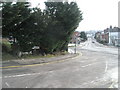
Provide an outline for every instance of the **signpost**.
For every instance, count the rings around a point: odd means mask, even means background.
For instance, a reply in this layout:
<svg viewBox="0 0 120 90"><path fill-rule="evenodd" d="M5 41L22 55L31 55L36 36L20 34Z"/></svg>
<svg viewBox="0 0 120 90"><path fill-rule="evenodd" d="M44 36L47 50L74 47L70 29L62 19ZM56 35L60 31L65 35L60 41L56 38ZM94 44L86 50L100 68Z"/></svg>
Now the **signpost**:
<svg viewBox="0 0 120 90"><path fill-rule="evenodd" d="M77 41L77 35L75 38L75 47L74 51L75 49L75 55L76 53L76 49L77 51L76 47Z"/></svg>

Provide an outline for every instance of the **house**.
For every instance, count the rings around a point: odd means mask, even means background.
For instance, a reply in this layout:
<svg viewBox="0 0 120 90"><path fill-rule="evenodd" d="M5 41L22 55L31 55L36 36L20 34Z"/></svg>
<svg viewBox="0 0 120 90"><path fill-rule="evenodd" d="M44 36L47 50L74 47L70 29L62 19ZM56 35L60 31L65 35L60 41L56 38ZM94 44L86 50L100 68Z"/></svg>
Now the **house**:
<svg viewBox="0 0 120 90"><path fill-rule="evenodd" d="M120 46L120 36L119 38L120 34L120 28L116 27L112 28L112 26L109 27L111 28L106 28L104 31L98 32L95 34L96 38L96 39L98 42L102 42L104 45L105 43L109 45Z"/></svg>
<svg viewBox="0 0 120 90"><path fill-rule="evenodd" d="M105 35L103 30L100 34L100 41L105 41Z"/></svg>
<svg viewBox="0 0 120 90"><path fill-rule="evenodd" d="M110 42L109 41L109 28L108 28L104 30L105 40L106 43Z"/></svg>
<svg viewBox="0 0 120 90"><path fill-rule="evenodd" d="M107 44L112 45L116 45L114 46L119 45L120 45L119 39L120 37L119 38L120 29L117 27L113 27L115 28L110 27L109 30L109 43Z"/></svg>

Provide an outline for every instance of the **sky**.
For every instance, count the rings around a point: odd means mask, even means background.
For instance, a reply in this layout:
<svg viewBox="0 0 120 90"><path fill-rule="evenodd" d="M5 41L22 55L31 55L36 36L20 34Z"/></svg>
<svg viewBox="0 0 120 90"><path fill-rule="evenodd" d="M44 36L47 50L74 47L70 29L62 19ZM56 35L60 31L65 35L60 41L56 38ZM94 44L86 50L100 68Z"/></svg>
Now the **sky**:
<svg viewBox="0 0 120 90"><path fill-rule="evenodd" d="M73 1L77 2L78 6L82 12L83 14L83 19L80 23L78 28L75 30L80 31L98 30L103 30L110 27L111 24L113 28L114 27L116 27L114 26L118 27L118 3L120 0L75 0ZM40 4L40 8L43 9L44 9L45 6L43 2L46 0L28 0L31 1L32 5L33 6L37 6L38 4L39 2Z"/></svg>

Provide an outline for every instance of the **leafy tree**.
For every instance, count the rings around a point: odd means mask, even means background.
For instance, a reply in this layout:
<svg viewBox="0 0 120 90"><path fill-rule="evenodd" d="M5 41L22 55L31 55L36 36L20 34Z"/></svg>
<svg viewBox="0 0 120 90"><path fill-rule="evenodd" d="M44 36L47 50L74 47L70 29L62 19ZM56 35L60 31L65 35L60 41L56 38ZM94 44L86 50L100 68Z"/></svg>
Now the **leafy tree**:
<svg viewBox="0 0 120 90"><path fill-rule="evenodd" d="M11 38L15 41L13 41L13 46L12 44L13 50L17 49L15 50L19 49L18 46L19 44L20 50L23 50L23 46L26 50L28 46L26 43L29 41L22 37L25 36L25 32L27 34L30 32L25 28L26 24L25 26L22 25L26 22L28 22L29 17L30 19L30 14L31 10L28 7L31 5L27 2L18 2L14 3L10 2L5 2L3 3L2 4L2 27L3 25L2 30L2 36L4 37L8 37L6 38L13 37ZM13 48L16 47L15 49ZM13 52L15 52L14 50Z"/></svg>
<svg viewBox="0 0 120 90"><path fill-rule="evenodd" d="M62 50L67 50L68 43L70 39L71 34L73 33L78 26L80 21L82 20L82 14L77 5L75 2L71 2L70 4L67 2L46 2L45 4L47 8L46 12L49 16L50 17L51 17L53 23L52 26L49 26L53 28L51 29L49 28L50 33L51 32L54 32L54 34L50 34L55 37L57 38L55 38L56 40L56 44L54 43L56 46L57 47L53 46L54 47L52 51L56 50L55 51L57 50L55 49L59 50L57 49ZM51 37L49 38L53 40L54 38L52 39ZM61 36L58 38L56 37Z"/></svg>
<svg viewBox="0 0 120 90"><path fill-rule="evenodd" d="M31 51L32 47L35 46L39 46L42 53L51 53L56 52L63 51L67 50L68 43L72 34L78 26L80 21L82 20L82 14L77 5L75 2L67 3L69 2L45 2L46 8L43 12L40 8L33 8L31 9L29 8L30 4L26 2L18 2L14 4L11 2L6 2L8 3L3 3L2 8L3 6L2 12L3 10L3 37L8 37L12 36L17 42L14 41L14 45L19 45L20 51Z"/></svg>
<svg viewBox="0 0 120 90"><path fill-rule="evenodd" d="M83 38L84 41L88 40L87 39L86 33L84 31L80 33L80 38Z"/></svg>
<svg viewBox="0 0 120 90"><path fill-rule="evenodd" d="M14 4L11 2L4 2L2 6L3 7L2 10L2 25L3 27L2 28L3 32L2 30L3 34L3 37L7 37L11 35L15 37L16 35L14 34L17 34L18 28L17 27L23 22L27 19L30 14L30 9L28 9L29 5L29 3L27 2L18 2Z"/></svg>

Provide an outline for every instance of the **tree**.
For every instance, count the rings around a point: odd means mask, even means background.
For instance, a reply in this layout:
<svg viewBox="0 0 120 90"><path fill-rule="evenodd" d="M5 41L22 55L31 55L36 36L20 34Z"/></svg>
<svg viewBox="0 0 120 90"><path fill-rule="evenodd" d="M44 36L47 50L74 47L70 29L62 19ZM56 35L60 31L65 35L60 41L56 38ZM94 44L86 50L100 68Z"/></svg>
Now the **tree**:
<svg viewBox="0 0 120 90"><path fill-rule="evenodd" d="M86 33L84 31L80 33L80 38L83 38L83 41L86 41L87 39Z"/></svg>
<svg viewBox="0 0 120 90"><path fill-rule="evenodd" d="M14 4L11 2L3 2L2 9L2 26L3 30L2 28L3 32L2 30L3 33L3 37L7 37L11 35L13 36L17 36L14 34L16 34L18 30L18 26L22 24L20 23L22 23L29 17L30 13L30 9L28 9L29 5L29 3L27 2L18 2Z"/></svg>
<svg viewBox="0 0 120 90"><path fill-rule="evenodd" d="M72 34L78 26L80 21L82 20L82 14L77 5L75 2L67 3L69 2L47 2L45 3L46 7L46 10L42 11L41 10L40 8L33 8L31 9L29 8L30 4L26 2L18 2L14 4L9 2L10 3L3 3L3 37L8 37L12 36L15 40L16 38L16 43L14 40L14 45L19 45L20 51L31 51L32 47L35 46L39 46L42 53L51 53L56 52L63 51L67 50L68 46L68 43Z"/></svg>
<svg viewBox="0 0 120 90"><path fill-rule="evenodd" d="M75 2L71 2L70 4L67 2L46 2L45 4L47 9L46 12L52 20L52 23L50 27L53 27L51 28L52 29L48 28L50 33L51 32L55 32L50 34L55 37L51 38L53 37L48 38L57 42L53 42L54 44L53 43L54 47L53 45L54 48L52 48L52 51L56 51L56 50L60 51L63 50L67 50L68 46L67 48L70 38L70 37L75 30L78 26L80 21L82 20L82 14L77 5ZM54 40L55 39L57 40Z"/></svg>
<svg viewBox="0 0 120 90"><path fill-rule="evenodd" d="M6 38L13 37L11 38L15 41L13 41L13 46L12 44L13 50L14 50L15 50L19 49L18 46L19 45L21 51L22 49L23 51L23 47L26 49L25 47L29 46L25 44L27 43L25 42L29 41L22 37L25 36L25 33L27 34L30 32L26 31L28 30L24 28L26 27L22 25L26 22L27 22L30 17L30 13L31 11L29 7L31 5L27 2L18 2L14 3L10 2L5 2L3 3L2 4L2 36L4 37L8 37ZM15 47L17 48L14 49L14 46ZM24 32L25 30L26 32ZM14 52L15 52L15 51L12 51Z"/></svg>

